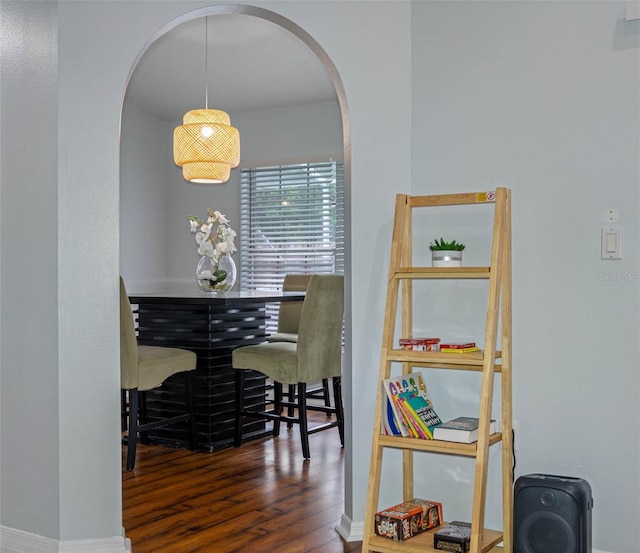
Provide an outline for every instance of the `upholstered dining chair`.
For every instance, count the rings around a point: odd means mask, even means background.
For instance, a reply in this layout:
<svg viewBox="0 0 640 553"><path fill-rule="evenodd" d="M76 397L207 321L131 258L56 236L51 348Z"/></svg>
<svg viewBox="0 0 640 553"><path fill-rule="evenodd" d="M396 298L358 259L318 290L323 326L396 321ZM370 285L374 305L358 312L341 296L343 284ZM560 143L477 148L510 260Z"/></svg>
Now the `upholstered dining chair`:
<svg viewBox="0 0 640 553"><path fill-rule="evenodd" d="M120 328L121 388L123 392L123 411L126 418L123 425L128 431L126 469L134 470L138 434L169 425L188 421L189 443L191 449L195 449L195 420L193 411L194 399L192 375L196 367L197 355L190 351L176 348L138 345L132 311L123 279L120 277ZM143 409L141 409L141 396L147 391L158 387L171 376L178 373L184 373L185 379L186 412L163 419L146 422Z"/></svg>
<svg viewBox="0 0 640 553"><path fill-rule="evenodd" d="M255 418L273 421L273 437L278 436L281 422L299 424L303 455L305 459L310 459L309 434L334 427L338 427L341 444L344 444L344 423L341 387L342 343L342 326L344 310L344 279L342 275L311 275L302 307L296 342L278 341L240 347L232 351L232 364L236 372L236 411L234 445L240 447L242 440L243 418ZM266 375L274 382L273 408L261 410L244 407L244 375L246 370L254 370ZM306 385L311 382L317 382L325 379L332 379L334 394L334 406L314 406L315 410L324 411L336 416L329 421L309 428L307 416L307 402ZM295 399L283 400L282 385L296 385ZM295 407L298 415L283 414L284 407Z"/></svg>
<svg viewBox="0 0 640 553"><path fill-rule="evenodd" d="M297 342L298 336L298 332L303 302L281 302L279 308L277 332L268 336L266 341L273 342ZM286 274L283 281L282 292L306 292L312 274ZM329 380L325 378L321 380L320 385L315 385L311 388L307 388L306 393L308 399L321 399L326 407L331 406L331 402L329 386ZM290 385L288 391L289 402L293 403L295 391L295 385ZM293 411L293 407L289 407L289 414L292 415ZM327 412L327 416L331 416L331 413ZM288 423L288 427L291 427L292 423Z"/></svg>
<svg viewBox="0 0 640 553"><path fill-rule="evenodd" d="M282 341L287 342L297 342L297 339L303 302L296 301L294 302L281 302L279 308L277 332L267 337L267 341L274 342ZM283 281L282 288L282 292L306 292L312 274L286 274Z"/></svg>

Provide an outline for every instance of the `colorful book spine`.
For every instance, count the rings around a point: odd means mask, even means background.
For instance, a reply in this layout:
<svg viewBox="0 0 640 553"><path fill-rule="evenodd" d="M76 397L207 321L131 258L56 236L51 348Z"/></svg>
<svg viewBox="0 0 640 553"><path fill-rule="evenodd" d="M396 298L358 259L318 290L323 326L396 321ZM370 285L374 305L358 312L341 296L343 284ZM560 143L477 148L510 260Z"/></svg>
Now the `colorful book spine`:
<svg viewBox="0 0 640 553"><path fill-rule="evenodd" d="M440 343L441 350L444 348L449 349L465 349L469 348L476 347L476 342L450 342L448 343Z"/></svg>
<svg viewBox="0 0 640 553"><path fill-rule="evenodd" d="M408 411L413 419L419 427L421 431L421 437L424 439L433 439L433 433L429 427L425 423L420 416L415 410L408 400L404 400Z"/></svg>
<svg viewBox="0 0 640 553"><path fill-rule="evenodd" d="M431 402L423 397L413 394L406 397L407 404L413 416L429 439L433 439L433 432L436 427L442 424L442 421L435 411Z"/></svg>
<svg viewBox="0 0 640 553"><path fill-rule="evenodd" d="M426 385L424 375L420 370L412 373L404 374L400 376L387 378L382 383L384 391L383 414L383 432L388 435L398 435L423 439L433 439L433 426L442 422L434 412L432 403Z"/></svg>
<svg viewBox="0 0 640 553"><path fill-rule="evenodd" d="M442 348L439 350L443 353L466 353L480 351L480 348L476 347L470 347L466 348Z"/></svg>
<svg viewBox="0 0 640 553"><path fill-rule="evenodd" d="M411 437L423 439L433 439L421 427L418 422L417 418L414 417L408 404L405 398L402 398L396 395L395 401L409 431Z"/></svg>
<svg viewBox="0 0 640 553"><path fill-rule="evenodd" d="M385 434L391 436L401 436L402 432L399 427L399 424L396 419L391 403L389 399L385 394L383 398L383 411L387 414L383 416L383 425Z"/></svg>
<svg viewBox="0 0 640 553"><path fill-rule="evenodd" d="M400 411L400 408L397 403L396 397L402 390L402 381L391 378L383 381L383 386L388 400L388 404L394 415L396 429L400 430L400 434L405 437L411 435L411 432L406 423Z"/></svg>

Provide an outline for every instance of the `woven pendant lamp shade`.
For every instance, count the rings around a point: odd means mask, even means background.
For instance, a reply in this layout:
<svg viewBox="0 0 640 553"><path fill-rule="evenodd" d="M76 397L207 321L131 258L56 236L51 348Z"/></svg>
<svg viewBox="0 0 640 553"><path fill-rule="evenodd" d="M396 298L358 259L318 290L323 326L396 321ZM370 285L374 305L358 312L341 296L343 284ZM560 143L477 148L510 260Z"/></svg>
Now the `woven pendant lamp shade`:
<svg viewBox="0 0 640 553"><path fill-rule="evenodd" d="M183 124L174 130L174 162L183 168L183 176L188 181L196 183L225 183L229 178L231 169L238 166L240 158L240 143L238 130L230 125L229 115L225 111L206 109L188 111L184 116Z"/></svg>

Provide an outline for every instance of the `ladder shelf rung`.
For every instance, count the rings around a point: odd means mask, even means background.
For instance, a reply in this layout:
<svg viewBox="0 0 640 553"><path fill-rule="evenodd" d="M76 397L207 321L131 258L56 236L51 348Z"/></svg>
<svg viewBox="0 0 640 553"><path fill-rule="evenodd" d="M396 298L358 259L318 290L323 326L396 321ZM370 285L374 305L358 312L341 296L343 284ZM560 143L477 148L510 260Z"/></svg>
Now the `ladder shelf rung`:
<svg viewBox="0 0 640 553"><path fill-rule="evenodd" d="M460 205L479 205L483 204L492 206L495 206L496 195L495 191L487 191L483 192L473 192L432 195L420 195L408 196L408 204L410 208L421 207L428 207Z"/></svg>
<svg viewBox="0 0 640 553"><path fill-rule="evenodd" d="M394 268L393 278L400 279L486 279L490 278L491 271L489 266L477 267L433 267L402 266Z"/></svg>
<svg viewBox="0 0 640 553"><path fill-rule="evenodd" d="M429 440L414 438L397 436L379 435L379 446L398 449L408 449L416 451L425 451L463 456L471 457L475 457L477 453L477 442L471 443L460 443L441 440ZM502 441L502 433L495 433L489 436L489 446Z"/></svg>
<svg viewBox="0 0 640 553"><path fill-rule="evenodd" d="M435 368L451 368L463 370L482 370L484 362L484 356L483 351L460 353L411 351L400 349L387 349L385 355L387 361L403 362L407 362L416 366L431 366ZM494 372L501 372L501 366L495 363ZM497 351L495 355L495 359L501 359L501 352Z"/></svg>

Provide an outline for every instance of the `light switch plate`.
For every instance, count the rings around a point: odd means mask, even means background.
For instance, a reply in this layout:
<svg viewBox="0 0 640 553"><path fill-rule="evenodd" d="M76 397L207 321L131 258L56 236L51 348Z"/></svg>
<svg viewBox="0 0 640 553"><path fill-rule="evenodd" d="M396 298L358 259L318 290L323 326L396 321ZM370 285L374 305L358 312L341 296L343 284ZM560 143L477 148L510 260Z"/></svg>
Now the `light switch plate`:
<svg viewBox="0 0 640 553"><path fill-rule="evenodd" d="M601 227L601 259L621 259L621 231L620 227L609 226Z"/></svg>

